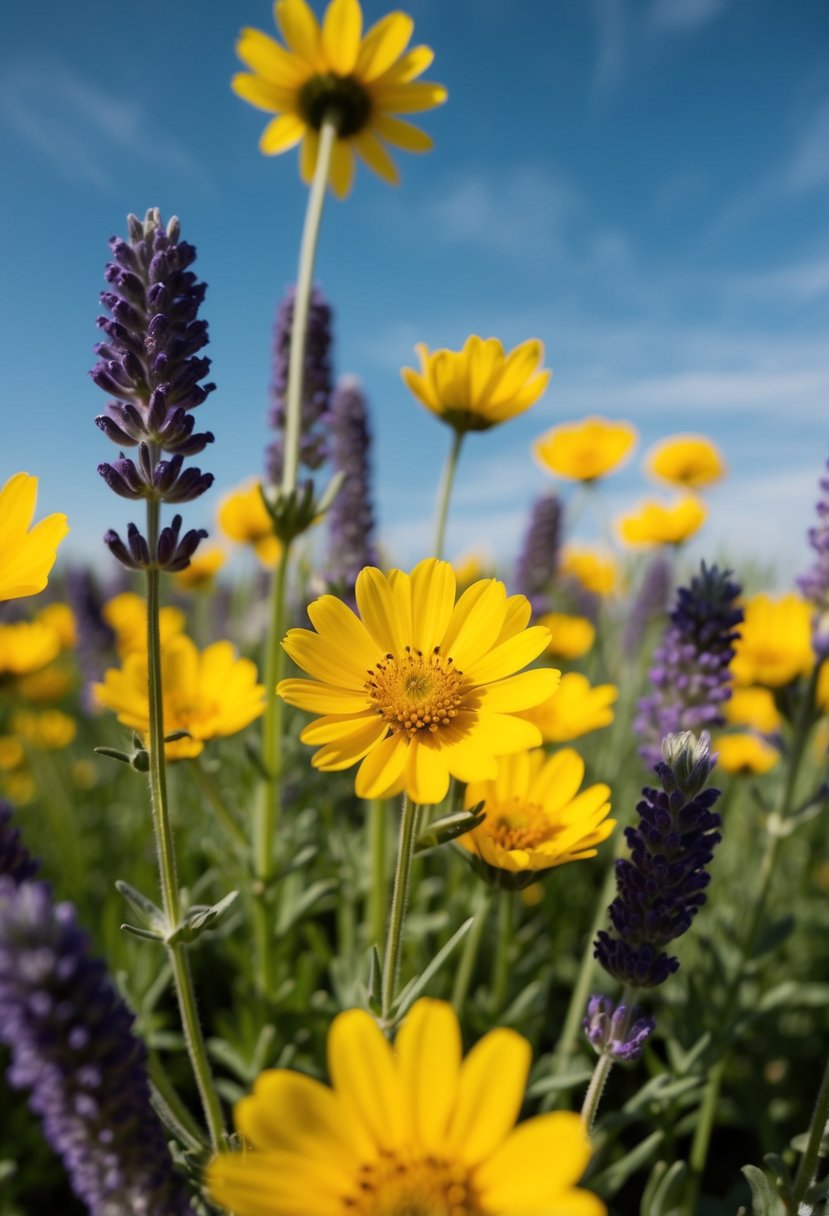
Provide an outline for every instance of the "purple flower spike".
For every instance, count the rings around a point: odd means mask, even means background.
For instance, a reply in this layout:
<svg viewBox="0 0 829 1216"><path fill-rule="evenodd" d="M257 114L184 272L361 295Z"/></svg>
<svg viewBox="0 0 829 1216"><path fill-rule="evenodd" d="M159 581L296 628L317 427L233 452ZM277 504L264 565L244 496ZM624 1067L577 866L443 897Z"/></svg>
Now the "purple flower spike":
<svg viewBox="0 0 829 1216"><path fill-rule="evenodd" d="M380 564L374 541L375 519L371 496L371 436L366 399L356 378L347 376L340 381L333 396L331 408L331 461L334 471L345 474L344 482L328 513L329 551L325 580L328 587L354 604L354 587L358 573L366 566Z"/></svg>
<svg viewBox="0 0 829 1216"><path fill-rule="evenodd" d="M193 1212L183 1185L174 1171L162 1128L151 1106L144 1045L133 1034L133 1017L109 980L104 964L91 956L88 938L77 926L73 906L53 903L48 884L0 878L0 1038L11 1048L10 1084L31 1090L30 1107L42 1120L45 1137L62 1158L74 1190L93 1216L184 1216Z"/></svg>
<svg viewBox="0 0 829 1216"><path fill-rule="evenodd" d="M536 500L533 506L521 554L517 563L514 578L514 590L518 593L525 595L530 602L535 616L551 611L550 591L557 572L561 539L563 511L560 500L555 493L549 493Z"/></svg>
<svg viewBox="0 0 829 1216"><path fill-rule="evenodd" d="M306 340L301 411L299 460L312 472L321 466L329 456L326 434L329 423L332 388L331 351L332 311L319 289L314 287L311 295ZM278 311L274 337L274 376L271 388L270 424L278 433L267 453L267 477L272 484L281 481L284 458L284 444L282 436L285 424L288 378L295 293L293 285L287 291Z"/></svg>
<svg viewBox="0 0 829 1216"><path fill-rule="evenodd" d="M609 1055L615 1062L632 1062L639 1058L647 1041L655 1028L655 1019L635 1006L629 1010L623 1003L616 1006L610 996L592 995L588 1001L587 1015L583 1022L584 1031L589 1041L599 1055Z"/></svg>
<svg viewBox="0 0 829 1216"><path fill-rule="evenodd" d="M0 880L5 878L19 884L33 877L39 867L21 841L19 830L13 824L11 806L4 800L0 800Z"/></svg>
<svg viewBox="0 0 829 1216"><path fill-rule="evenodd" d="M818 663L829 656L829 474L820 479L819 487L822 493L816 507L819 522L808 531L809 542L816 555L814 563L806 573L797 580L799 588L806 599L812 602L815 608L812 639Z"/></svg>
<svg viewBox="0 0 829 1216"><path fill-rule="evenodd" d="M660 551L653 558L645 571L642 581L632 605L623 633L623 646L626 653L637 652L651 623L663 617L667 612L673 584L673 571L672 562Z"/></svg>

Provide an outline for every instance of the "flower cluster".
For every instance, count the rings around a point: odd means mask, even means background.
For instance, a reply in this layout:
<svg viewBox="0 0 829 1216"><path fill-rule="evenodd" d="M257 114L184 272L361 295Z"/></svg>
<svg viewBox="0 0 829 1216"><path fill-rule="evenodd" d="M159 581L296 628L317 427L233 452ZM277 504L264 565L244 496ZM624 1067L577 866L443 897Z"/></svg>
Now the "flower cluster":
<svg viewBox="0 0 829 1216"><path fill-rule="evenodd" d="M616 1062L630 1063L639 1058L647 1041L655 1028L655 1020L651 1015L645 1014L637 1007L630 1008L623 1003L615 1005L612 999L603 995L592 995L589 999L583 1026L587 1039L599 1055L607 1054Z"/></svg>
<svg viewBox="0 0 829 1216"><path fill-rule="evenodd" d="M95 347L100 360L90 374L97 385L114 398L95 422L120 448L137 448L137 462L121 453L116 461L99 465L99 471L111 489L122 497L154 503L183 503L202 495L213 483L213 475L194 468L183 469L184 458L200 453L214 438L210 432L194 433L194 410L216 386L200 383L209 370L210 361L197 353L208 343L207 324L197 316L206 288L188 268L197 256L193 246L179 239L179 222L174 217L164 228L158 208L149 210L143 221L132 215L128 216L129 239L113 238L110 243L113 259L104 272L111 289L101 293L101 302L111 315L97 320L107 339ZM126 543L111 529L104 541L122 564L132 569L160 568L175 572L184 568L206 532L192 529L182 536L180 515L156 537L145 538L134 523L129 525Z"/></svg>
<svg viewBox="0 0 829 1216"><path fill-rule="evenodd" d="M329 545L325 582L353 605L355 580L363 567L377 565L378 555L374 541L375 519L371 493L371 436L366 399L356 378L344 378L338 384L331 403L331 460L334 471L344 474L344 482L328 512Z"/></svg>

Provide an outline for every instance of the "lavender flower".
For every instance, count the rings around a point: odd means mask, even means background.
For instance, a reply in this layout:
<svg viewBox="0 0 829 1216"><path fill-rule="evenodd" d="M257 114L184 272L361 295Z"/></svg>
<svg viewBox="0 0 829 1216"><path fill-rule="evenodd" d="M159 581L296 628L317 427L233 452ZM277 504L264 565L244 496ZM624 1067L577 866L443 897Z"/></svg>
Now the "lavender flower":
<svg viewBox="0 0 829 1216"><path fill-rule="evenodd" d="M101 302L111 315L97 320L107 339L95 347L100 360L90 374L95 383L114 398L95 422L119 448L137 448L137 462L121 453L117 461L100 464L99 471L114 492L129 499L176 503L192 500L208 490L214 476L194 468L182 469L184 459L202 451L214 439L211 432L194 433L194 410L216 386L200 383L209 370L210 360L197 354L208 342L207 323L196 316L207 289L188 268L197 256L193 246L179 239L180 223L174 217L164 229L158 209L150 209L143 221L132 215L128 216L129 240L111 238L113 259L104 272L111 289L101 294ZM138 569L153 565L174 571L187 565L202 535L192 530L162 553L159 541L153 552L134 524L130 528L126 545L113 530L103 538L112 552L127 568Z"/></svg>
<svg viewBox="0 0 829 1216"><path fill-rule="evenodd" d="M310 301L305 349L299 459L309 470L316 470L328 457L326 435L332 390L331 343L332 312L319 289L314 287ZM278 311L274 339L274 377L271 389L270 425L279 433L267 452L267 477L272 484L281 480L284 457L284 441L282 435L285 424L290 353L294 309L295 289L292 285L287 291Z"/></svg>
<svg viewBox="0 0 829 1216"><path fill-rule="evenodd" d="M371 437L366 400L356 377L344 377L338 384L331 403L331 460L334 471L345 474L345 480L328 513L329 535L329 555L324 579L331 589L353 601L354 584L362 567L378 564L379 560L373 538L375 523L371 494Z"/></svg>
<svg viewBox="0 0 829 1216"><path fill-rule="evenodd" d="M664 952L664 947L687 931L706 898L704 891L710 878L706 870L719 839L720 816L710 810L721 793L716 788L703 789L717 758L710 755L710 738L704 731L698 740L691 732L668 736L663 742L663 759L655 767L662 789L644 788L637 808L640 818L638 825L624 829L632 857L616 861L617 895L609 909L613 932L599 931L593 954L608 973L636 988L659 986L678 968L678 960Z"/></svg>
<svg viewBox="0 0 829 1216"><path fill-rule="evenodd" d="M521 553L516 568L514 578L514 590L528 597L535 616L551 610L550 589L557 572L562 526L562 508L560 500L556 494L551 492L537 499L533 506Z"/></svg>
<svg viewBox="0 0 829 1216"><path fill-rule="evenodd" d="M593 995L588 1000L587 1015L583 1022L583 1028L589 1041L599 1055L608 1055L616 1062L632 1062L639 1058L649 1037L655 1028L655 1019L636 1006L629 1008L621 1002L617 1007L609 996Z"/></svg>
<svg viewBox="0 0 829 1216"><path fill-rule="evenodd" d="M12 824L12 807L4 800L0 800L0 880L7 879L19 884L33 877L38 868L38 864L31 856L21 840L19 830Z"/></svg>
<svg viewBox="0 0 829 1216"><path fill-rule="evenodd" d="M812 639L818 662L829 657L829 475L822 477L818 485L823 494L816 505L818 525L809 529L808 536L809 542L816 555L813 565L797 582L804 597L812 602L815 608Z"/></svg>
<svg viewBox="0 0 829 1216"><path fill-rule="evenodd" d="M648 565L630 610L623 634L623 648L626 653L637 652L651 623L664 615L667 611L673 583L673 567L669 559L661 552L655 555Z"/></svg>
<svg viewBox="0 0 829 1216"><path fill-rule="evenodd" d="M708 569L703 562L699 574L692 579L689 587L678 589L677 603L662 641L655 652L649 680L655 691L639 701L634 728L643 740L639 753L650 766L660 761L660 742L666 735L685 730L710 729L724 724L721 706L732 695L729 666L734 654L733 642L737 636L736 628L743 619L743 611L736 603L741 590L728 571L721 571L715 566Z"/></svg>
<svg viewBox="0 0 829 1216"><path fill-rule="evenodd" d="M108 978L104 963L91 957L88 939L77 925L71 904L54 904L47 883L14 880L8 876L0 878L0 1037L12 1050L9 1080L14 1087L31 1089L30 1106L42 1119L45 1137L62 1158L75 1191L94 1216L181 1216L192 1211L184 1187L174 1172L162 1129L150 1104L145 1048L133 1032L133 1017Z"/></svg>

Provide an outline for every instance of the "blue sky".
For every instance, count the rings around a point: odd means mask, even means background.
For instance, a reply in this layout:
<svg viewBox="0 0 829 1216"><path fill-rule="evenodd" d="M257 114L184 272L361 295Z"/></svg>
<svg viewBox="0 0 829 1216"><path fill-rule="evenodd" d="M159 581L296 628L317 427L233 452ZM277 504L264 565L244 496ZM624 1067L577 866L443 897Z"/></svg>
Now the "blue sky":
<svg viewBox="0 0 829 1216"><path fill-rule="evenodd" d="M792 573L808 561L804 537L829 441L829 5L816 0L533 0L416 0L416 37L437 51L429 77L448 85L450 101L422 118L437 147L428 157L399 155L404 185L395 191L361 170L350 199L327 205L316 276L336 312L336 370L361 377L374 413L380 534L393 557L406 565L428 551L434 495L449 434L412 400L398 377L416 342L457 347L472 332L514 344L531 335L543 339L554 380L542 402L520 420L466 442L449 536L450 556L483 541L500 557L515 553L532 498L552 484L528 454L532 440L555 422L595 413L634 421L643 436L635 460L606 484L608 514L634 504L648 491L638 460L651 442L674 431L701 430L721 444L732 473L711 495L712 516L695 547L700 554L751 557ZM242 24L272 31L271 7L262 0L145 0L139 7L92 0L76 5L9 0L0 14L0 153L4 167L2 244L3 476L22 468L41 477L41 510L66 509L73 529L66 550L97 560L103 531L135 513L107 490L94 469L115 452L91 422L106 400L88 378L108 236L123 232L125 213L156 205L181 217L183 234L198 247L217 390L200 420L217 435L200 463L217 474L216 488L186 511L189 523L211 523L220 492L260 469L265 442L271 330L275 307L293 277L305 199L293 153L266 160L255 145L266 118L230 93L235 38ZM367 22L384 15L385 5L368 0Z"/></svg>

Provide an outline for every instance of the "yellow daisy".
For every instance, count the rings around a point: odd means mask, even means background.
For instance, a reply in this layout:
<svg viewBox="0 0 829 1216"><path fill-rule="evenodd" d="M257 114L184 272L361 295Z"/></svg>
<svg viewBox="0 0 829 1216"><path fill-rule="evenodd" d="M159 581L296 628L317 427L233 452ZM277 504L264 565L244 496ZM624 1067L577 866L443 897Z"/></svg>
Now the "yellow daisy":
<svg viewBox="0 0 829 1216"><path fill-rule="evenodd" d="M559 687L548 700L522 713L522 717L534 723L540 730L544 741L556 743L568 742L611 724L614 718L613 703L618 699L618 689L612 684L591 686L586 676L577 672L569 672L562 676Z"/></svg>
<svg viewBox="0 0 829 1216"><path fill-rule="evenodd" d="M590 1158L589 1142L578 1115L568 1111L537 1115L516 1127L532 1055L528 1041L510 1029L500 1028L486 1034L463 1060L460 1027L450 1004L423 998L413 1005L392 1049L372 1015L354 1008L335 1017L328 1036L328 1064L332 1087L290 1070L267 1070L257 1079L252 1094L236 1104L235 1123L248 1151L214 1156L207 1170L207 1188L212 1199L240 1216L343 1216L399 1216L430 1213L457 1216L524 1216L541 1212L564 1216L604 1216L606 1209L597 1197L575 1186Z"/></svg>
<svg viewBox="0 0 829 1216"><path fill-rule="evenodd" d="M647 456L646 467L651 475L662 481L689 489L696 489L716 482L725 475L726 467L716 446L704 436L689 434L670 437L653 446Z"/></svg>
<svg viewBox="0 0 829 1216"><path fill-rule="evenodd" d="M68 746L75 738L77 731L77 724L73 717L57 709L48 709L40 712L18 711L11 718L11 728L15 735L37 748L48 750L60 750Z"/></svg>
<svg viewBox="0 0 829 1216"><path fill-rule="evenodd" d="M263 131L259 146L264 155L278 155L301 143L300 170L304 182L311 182L317 162L320 130L326 115L337 118L337 133L328 180L337 198L348 195L353 181L355 153L384 180L396 185L400 177L386 145L412 152L430 151L433 142L423 131L395 116L428 110L447 100L444 86L416 80L432 64L433 52L424 45L407 50L415 24L407 14L393 11L362 35L363 17L358 0L330 0L321 27L306 0L276 0L275 18L285 46L256 29L244 28L237 43L236 52L251 72L234 75L232 86L237 95L257 107L276 114Z"/></svg>
<svg viewBox="0 0 829 1216"><path fill-rule="evenodd" d="M671 504L666 504L656 501L644 501L636 511L620 519L618 529L621 539L631 545L681 544L695 534L707 519L707 508L697 497L688 494Z"/></svg>
<svg viewBox="0 0 829 1216"><path fill-rule="evenodd" d="M0 490L0 602L36 594L46 587L49 574L56 560L57 548L69 530L65 514L51 514L32 527L39 479L22 471L12 476Z"/></svg>
<svg viewBox="0 0 829 1216"><path fill-rule="evenodd" d="M526 341L507 354L496 338L483 339L473 335L468 338L460 351L442 349L431 351L422 343L415 347L421 363L420 372L405 367L401 373L405 383L416 398L434 414L460 432L486 430L526 411L537 401L546 389L551 373L540 368L544 355L543 344L535 339Z"/></svg>
<svg viewBox="0 0 829 1216"><path fill-rule="evenodd" d="M115 647L118 655L122 660L129 654L145 652L147 647L147 606L145 598L132 592L123 592L106 601L102 609L102 617L115 634ZM159 613L159 625L161 644L165 645L170 638L182 632L185 626L185 616L181 610L172 606L164 606Z"/></svg>
<svg viewBox="0 0 829 1216"><path fill-rule="evenodd" d="M567 545L563 549L558 572L563 576L573 578L583 587L594 594L601 596L611 595L617 588L617 572L615 560L604 551L587 546Z"/></svg>
<svg viewBox="0 0 829 1216"><path fill-rule="evenodd" d="M53 629L58 636L61 649L66 650L74 648L77 640L77 627L74 613L69 605L61 602L54 602L41 609L36 615L35 619Z"/></svg>
<svg viewBox="0 0 829 1216"><path fill-rule="evenodd" d="M279 683L278 692L289 704L324 715L304 728L301 741L320 746L311 763L325 771L343 770L361 761L354 786L359 797L371 799L405 791L414 802L433 804L444 799L451 774L463 782L496 776L496 757L540 744L539 729L513 715L553 694L560 674L548 668L515 674L542 653L550 638L547 628L527 626L532 608L523 595L508 597L503 583L494 579L476 581L455 603L456 579L450 563L427 558L409 574L396 569L387 574L368 566L357 578L355 591L359 617L337 598L327 594L308 606L308 615L317 632L292 628L283 643L288 654L313 680L287 679Z"/></svg>
<svg viewBox="0 0 829 1216"><path fill-rule="evenodd" d="M782 718L775 703L774 697L768 688L756 687L738 687L733 689L730 697L723 707L724 717L729 724L750 727L762 734L771 734L780 729L782 724Z"/></svg>
<svg viewBox="0 0 829 1216"><path fill-rule="evenodd" d="M779 762L780 754L776 748L760 736L749 732L743 732L717 736L712 746L717 753L717 761L720 768L727 773L738 775L761 775L767 772Z"/></svg>
<svg viewBox="0 0 829 1216"><path fill-rule="evenodd" d="M217 544L204 547L200 547L191 559L189 565L174 575L174 582L185 591L198 590L206 590L211 588L216 574L224 565L226 561L226 554Z"/></svg>
<svg viewBox="0 0 829 1216"><path fill-rule="evenodd" d="M281 552L281 545L274 533L274 526L263 502L258 481L249 481L230 492L220 501L217 512L217 523L223 534L232 541L251 546L262 564L267 567L275 567Z"/></svg>
<svg viewBox="0 0 829 1216"><path fill-rule="evenodd" d="M568 660L580 658L589 652L595 640L596 630L591 621L582 616L560 613L550 613L541 617L537 623L550 629L551 639L547 649L550 654Z"/></svg>
<svg viewBox="0 0 829 1216"><path fill-rule="evenodd" d="M553 427L535 442L533 450L539 462L545 470L559 476L584 482L593 482L615 470L628 455L638 439L637 430L628 422L621 421L613 422L601 417L589 417L580 421L562 423Z"/></svg>
<svg viewBox="0 0 829 1216"><path fill-rule="evenodd" d="M760 593L744 602L744 620L740 626L730 670L737 684L744 685L758 684L774 688L785 685L800 676L811 673L814 662L812 643L812 606L794 592L775 598Z"/></svg>
<svg viewBox="0 0 829 1216"><path fill-rule="evenodd" d="M597 784L579 792L585 769L584 761L576 751L567 747L549 758L542 749L503 757L499 761L495 780L473 782L466 788L465 805L470 808L484 801L485 820L471 832L459 838L459 843L490 867L514 874L532 873L596 855L598 845L611 834L616 822L608 818L610 789L606 784Z"/></svg>
<svg viewBox="0 0 829 1216"><path fill-rule="evenodd" d="M38 671L49 663L57 656L61 649L60 636L51 626L39 621L22 621L9 624L0 625L0 675L23 675Z"/></svg>

